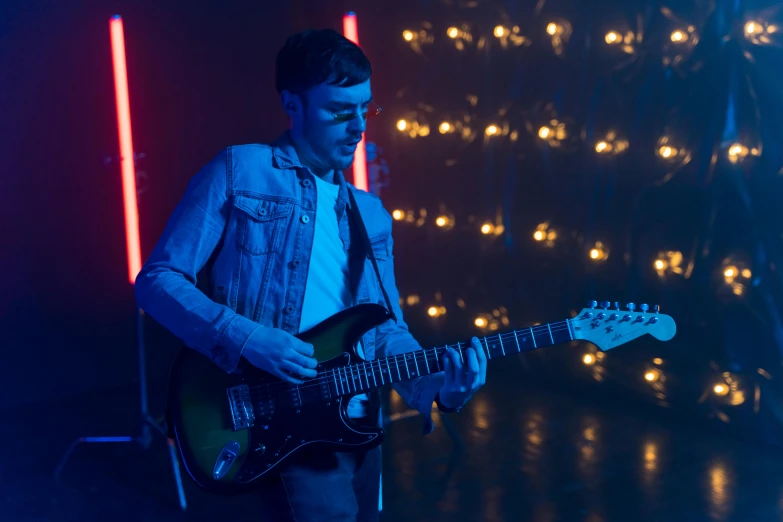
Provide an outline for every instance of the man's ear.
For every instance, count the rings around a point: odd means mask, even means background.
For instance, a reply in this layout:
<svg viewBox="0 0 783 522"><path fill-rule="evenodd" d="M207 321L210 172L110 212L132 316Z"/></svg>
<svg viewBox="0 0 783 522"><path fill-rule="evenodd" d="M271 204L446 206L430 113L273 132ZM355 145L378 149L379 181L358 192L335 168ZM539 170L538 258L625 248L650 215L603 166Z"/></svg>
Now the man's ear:
<svg viewBox="0 0 783 522"><path fill-rule="evenodd" d="M280 95L282 106L287 115L291 118L301 117L303 110L302 100L300 96L284 89Z"/></svg>

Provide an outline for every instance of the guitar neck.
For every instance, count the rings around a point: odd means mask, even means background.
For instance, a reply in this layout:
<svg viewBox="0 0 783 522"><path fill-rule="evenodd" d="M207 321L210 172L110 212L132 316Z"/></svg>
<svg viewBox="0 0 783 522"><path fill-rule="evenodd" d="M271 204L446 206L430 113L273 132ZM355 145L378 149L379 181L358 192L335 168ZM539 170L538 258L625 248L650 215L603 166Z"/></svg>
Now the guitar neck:
<svg viewBox="0 0 783 522"><path fill-rule="evenodd" d="M466 349L473 345L469 342L461 342L452 345L395 355L380 359L350 365L332 370L329 377L331 391L338 396L373 390L382 386L444 371L443 362L445 351L450 348L456 351L464 363L468 363ZM572 328L568 320L556 322L479 338L481 345L488 360L529 351L570 341L574 339Z"/></svg>

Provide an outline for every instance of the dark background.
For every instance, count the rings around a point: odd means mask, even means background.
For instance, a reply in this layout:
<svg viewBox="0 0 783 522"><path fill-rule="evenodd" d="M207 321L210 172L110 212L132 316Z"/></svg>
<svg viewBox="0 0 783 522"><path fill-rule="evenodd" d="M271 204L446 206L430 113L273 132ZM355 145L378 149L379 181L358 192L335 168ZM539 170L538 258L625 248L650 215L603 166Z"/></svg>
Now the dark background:
<svg viewBox="0 0 783 522"><path fill-rule="evenodd" d="M425 225L396 224L397 273L402 295L419 294L421 304L405 308L406 318L422 344L446 343L485 333L473 326L475 316L504 306L512 326L568 318L590 299L656 304L678 322L678 337L664 345L647 338L607 354L599 368L581 364L585 345L564 346L511 359L523 379L636 409L650 407L650 415L688 416L692 421L767 442L779 443L780 284L776 261L780 253L780 46L750 46L741 36L745 18L760 12L772 20L771 2L685 2L669 15L659 2L413 2L140 2L10 1L0 7L0 138L3 219L0 307L3 322L2 409L77 396L89 397L137 382L135 307L127 272L108 19L117 12L124 18L135 150L145 155L137 160L143 258L150 251L191 176L225 145L273 140L287 125L274 88L274 57L287 35L311 27L340 27L344 10L358 11L361 44L374 64L373 95L385 112L368 129L368 140L379 145L391 173L382 197L388 209L428 209ZM178 342L151 321L146 324L152 395L160 398ZM614 28L644 29L645 38L632 57L602 47L605 32ZM437 133L437 121L446 114L469 114L480 132L471 143ZM569 143L552 149L536 139L537 127L555 113L572 125ZM533 44L505 51L491 42L492 28L501 21L519 25ZM728 292L720 274L728 257L753 269L742 297ZM446 27L463 23L486 37L486 46L457 51L443 35ZM688 275L657 276L651 265L657 251L681 250ZM744 391L745 401L735 406L710 397L711 385L728 371ZM418 29L423 20L434 23L435 43L416 55L400 36L404 28ZM395 122L412 111L431 120L431 136L412 139L395 130ZM667 164L655 156L657 139L666 132L690 151L689 159ZM594 141L614 127L631 143L625 155L596 155ZM543 27L558 16L571 21L574 31L560 54L554 52ZM672 28L692 23L701 37L687 53L666 43ZM764 152L735 166L726 161L726 145L739 140ZM547 220L560 231L554 248L532 241L535 226ZM641 378L654 357L662 357L666 382L653 389ZM504 120L519 138L482 139L483 125ZM482 237L477 225L500 214L506 231L500 236ZM596 240L610 246L605 263L591 263L586 254ZM453 230L441 230L431 223L442 210L456 216ZM445 317L428 318L427 306L446 305ZM465 96L477 96L472 108Z"/></svg>

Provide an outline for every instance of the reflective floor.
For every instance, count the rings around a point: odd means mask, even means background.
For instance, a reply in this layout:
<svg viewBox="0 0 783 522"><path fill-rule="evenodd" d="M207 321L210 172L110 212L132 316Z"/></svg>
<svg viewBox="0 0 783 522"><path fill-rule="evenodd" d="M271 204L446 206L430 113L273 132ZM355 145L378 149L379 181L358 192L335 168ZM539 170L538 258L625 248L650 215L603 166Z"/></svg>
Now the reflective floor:
<svg viewBox="0 0 783 522"><path fill-rule="evenodd" d="M629 521L770 521L783 519L783 450L742 442L616 410L596 407L585 400L525 386L511 368L490 368L489 382L463 413L438 420L435 433L422 438L420 417L403 418L388 425L384 453L383 520L430 521ZM186 481L187 513L180 512L164 440L155 437L149 450L134 444L89 444L77 448L57 482L50 476L70 442L78 435L135 435L137 402L134 390L119 390L97 396L8 412L0 428L1 486L0 521L254 521L255 497L228 498L208 496ZM397 396L392 395L390 413L405 411Z"/></svg>

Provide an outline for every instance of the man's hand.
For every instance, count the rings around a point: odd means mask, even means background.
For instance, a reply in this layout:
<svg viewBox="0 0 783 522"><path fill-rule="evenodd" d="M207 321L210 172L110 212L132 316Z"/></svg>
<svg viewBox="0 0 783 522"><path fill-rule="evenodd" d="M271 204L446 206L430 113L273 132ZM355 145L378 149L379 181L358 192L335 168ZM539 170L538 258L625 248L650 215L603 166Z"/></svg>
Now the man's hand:
<svg viewBox="0 0 783 522"><path fill-rule="evenodd" d="M445 382L439 390L440 403L447 408L458 408L463 406L485 382L487 361L486 354L483 347L475 336L471 341L471 347L463 350L464 361L456 350L448 347L444 359Z"/></svg>
<svg viewBox="0 0 783 522"><path fill-rule="evenodd" d="M302 384L305 378L314 378L317 374L316 370L317 362L313 357L314 349L312 345L304 342L283 330L274 328L259 328L251 336L246 345L242 354L252 365L286 381L296 384Z"/></svg>

